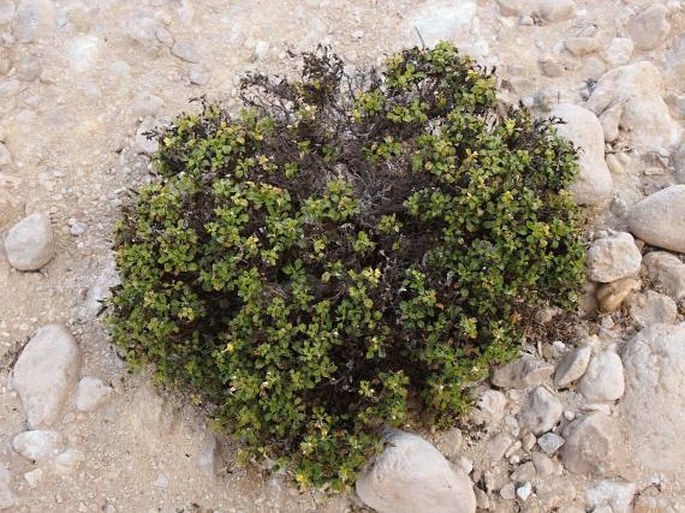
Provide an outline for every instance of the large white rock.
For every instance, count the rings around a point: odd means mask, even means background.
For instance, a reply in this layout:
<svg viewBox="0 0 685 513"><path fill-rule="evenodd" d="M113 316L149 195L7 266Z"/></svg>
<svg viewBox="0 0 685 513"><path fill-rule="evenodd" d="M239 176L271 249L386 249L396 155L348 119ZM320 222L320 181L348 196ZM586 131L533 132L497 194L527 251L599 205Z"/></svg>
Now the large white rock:
<svg viewBox="0 0 685 513"><path fill-rule="evenodd" d="M628 222L630 231L636 236L651 245L676 252L685 253L685 185L680 184L671 186L654 193L631 207L628 213Z"/></svg>
<svg viewBox="0 0 685 513"><path fill-rule="evenodd" d="M656 48L665 41L671 29L671 26L668 20L668 9L664 4L658 3L654 3L638 14L631 19L626 27L628 34L634 42L637 49L644 50L652 50Z"/></svg>
<svg viewBox="0 0 685 513"><path fill-rule="evenodd" d="M641 252L636 245L634 239L629 233L619 232L596 240L588 250L587 261L589 279L598 282L607 283L636 274L640 270L642 258Z"/></svg>
<svg viewBox="0 0 685 513"><path fill-rule="evenodd" d="M78 347L70 332L63 325L51 324L40 328L24 348L15 365L13 373L14 386L20 397L26 413L29 426L35 428L50 426L58 420L67 397L77 382L80 365L80 355Z"/></svg>
<svg viewBox="0 0 685 513"><path fill-rule="evenodd" d="M579 390L588 402L607 402L616 400L622 397L625 389L623 365L619 356L614 351L605 351L594 356L589 363L587 370L580 382Z"/></svg>
<svg viewBox="0 0 685 513"><path fill-rule="evenodd" d="M64 449L66 444L64 437L58 432L51 430L34 430L20 433L13 438L12 442L12 446L14 450L29 460L37 461L49 459L54 457L61 453Z"/></svg>
<svg viewBox="0 0 685 513"><path fill-rule="evenodd" d="M625 395L619 404L626 419L628 440L632 444L637 459L645 466L655 471L682 471L685 458L685 446L680 439L685 432L685 322L674 326L662 324L649 327L640 332L626 344L623 353L626 387Z"/></svg>
<svg viewBox="0 0 685 513"><path fill-rule="evenodd" d="M658 151L662 150L671 151L680 141L682 131L678 123L672 119L668 107L663 99L664 89L662 77L657 67L649 62L640 62L619 67L604 74L600 79L586 105L601 118L603 113L620 103L622 107L622 113L617 121L627 142L638 149Z"/></svg>
<svg viewBox="0 0 685 513"><path fill-rule="evenodd" d="M49 217L43 213L33 213L14 225L9 231L5 239L5 250L10 264L19 271L33 271L38 270L48 263L53 257L55 253L55 243L53 231Z"/></svg>
<svg viewBox="0 0 685 513"><path fill-rule="evenodd" d="M658 288L677 301L685 297L685 264L675 256L665 251L654 251L645 255L643 259L643 264L647 271L649 278L655 283Z"/></svg>
<svg viewBox="0 0 685 513"><path fill-rule="evenodd" d="M613 186L613 181L604 157L604 134L602 126L596 115L588 109L567 103L561 103L553 110L551 114L564 120L565 124L557 125L557 130L559 134L568 139L580 148L579 155L579 164L580 172L577 181L572 185L571 190L575 201L582 205L604 205L609 199Z"/></svg>
<svg viewBox="0 0 685 513"><path fill-rule="evenodd" d="M394 430L386 438L386 449L362 471L356 484L356 491L362 501L380 513L475 513L476 503L471 481L463 472L452 468L440 452L428 442L419 436Z"/></svg>
<svg viewBox="0 0 685 513"><path fill-rule="evenodd" d="M474 21L477 9L476 2L472 0L428 0L415 9L408 17L406 31L411 39L418 43L425 43L428 47L432 47L441 40L452 41L460 29L469 29Z"/></svg>
<svg viewBox="0 0 685 513"><path fill-rule="evenodd" d="M614 476L625 463L624 442L619 425L615 418L600 412L595 412L577 419L564 428L563 435L566 442L561 448L562 461L565 467L571 472L577 474L586 474Z"/></svg>

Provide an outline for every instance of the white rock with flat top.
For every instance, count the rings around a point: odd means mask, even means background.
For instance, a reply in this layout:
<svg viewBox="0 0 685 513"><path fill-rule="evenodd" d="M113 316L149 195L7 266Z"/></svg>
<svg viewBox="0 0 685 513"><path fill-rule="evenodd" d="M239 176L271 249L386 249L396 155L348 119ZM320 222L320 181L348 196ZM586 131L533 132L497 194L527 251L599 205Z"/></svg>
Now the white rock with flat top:
<svg viewBox="0 0 685 513"><path fill-rule="evenodd" d="M578 179L570 188L575 201L579 204L592 206L603 205L608 201L613 187L613 181L604 157L604 135L602 126L595 113L585 108L568 103L561 103L553 110L551 114L564 120L565 124L557 125L556 129L560 135L568 139L580 148L579 155L579 167L580 171Z"/></svg>
<svg viewBox="0 0 685 513"><path fill-rule="evenodd" d="M654 283L658 289L677 301L685 297L685 264L674 255L664 251L654 251L645 255L643 259L643 264L649 277Z"/></svg>
<svg viewBox="0 0 685 513"><path fill-rule="evenodd" d="M18 358L13 371L13 384L20 397L27 416L28 424L32 429L52 425L59 419L64 403L76 384L80 366L80 354L79 349L71 333L62 325L52 324L40 328L29 341Z"/></svg>
<svg viewBox="0 0 685 513"><path fill-rule="evenodd" d="M622 354L624 364L626 388L625 394L619 405L626 422L628 439L634 449L636 458L646 467L656 472L681 471L685 460L685 444L680 440L685 432L685 322L677 325L658 324L644 329L625 344Z"/></svg>
<svg viewBox="0 0 685 513"><path fill-rule="evenodd" d="M66 443L65 439L59 432L51 430L34 430L20 433L13 438L12 443L13 449L27 459L34 461L38 461L50 459L55 457L65 449Z"/></svg>
<svg viewBox="0 0 685 513"><path fill-rule="evenodd" d="M634 275L640 271L642 256L631 233L619 232L595 240L588 251L587 258L588 278L597 282L606 283Z"/></svg>
<svg viewBox="0 0 685 513"><path fill-rule="evenodd" d="M392 431L386 437L385 448L379 456L362 470L356 484L357 494L365 504L380 513L415 513L420 512L443 513L474 513L476 509L476 501L471 481L463 472L453 469L440 452L428 442L419 436L399 431Z"/></svg>
<svg viewBox="0 0 685 513"><path fill-rule="evenodd" d="M668 187L650 195L630 208L628 215L628 223L630 231L637 237L653 246L685 254L685 185L680 184Z"/></svg>
<svg viewBox="0 0 685 513"><path fill-rule="evenodd" d="M40 269L52 259L55 253L55 240L49 216L43 213L33 213L14 225L9 231L5 239L5 250L10 264L16 269L22 271L35 271Z"/></svg>
<svg viewBox="0 0 685 513"><path fill-rule="evenodd" d="M623 367L620 356L612 351L608 350L595 355L590 361L586 372L580 382L579 386L579 390L586 400L591 403L598 402L607 402L616 400L622 397L625 389Z"/></svg>

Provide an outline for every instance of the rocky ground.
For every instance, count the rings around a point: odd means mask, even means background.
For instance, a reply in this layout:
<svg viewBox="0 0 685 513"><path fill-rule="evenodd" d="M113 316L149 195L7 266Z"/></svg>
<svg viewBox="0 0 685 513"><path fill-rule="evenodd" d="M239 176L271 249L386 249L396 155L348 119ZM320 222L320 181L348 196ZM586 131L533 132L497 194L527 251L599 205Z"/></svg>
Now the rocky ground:
<svg viewBox="0 0 685 513"><path fill-rule="evenodd" d="M5 246L0 265L0 510L24 512L344 512L360 507L355 497L300 493L278 476L236 465L233 443L212 434L199 410L174 396L157 393L146 375L129 374L111 346L99 319L100 300L116 278L110 255L111 230L130 187L149 179L152 144L140 134L190 106L188 100L201 94L235 104L237 79L249 69L288 70L287 50L307 50L326 42L353 64L364 66L403 46L448 38L489 66L497 66L504 101L525 103L542 116L552 113L568 120L563 133L582 146L581 175L573 194L594 216L588 239L588 284L575 336L524 349L523 358L493 373L469 422L444 433L423 434L449 459L449 464L428 444L410 437L402 442L438 470L423 491L446 481L462 497L445 508L405 486L412 498L401 505L382 504L383 486L401 484L411 470L394 464L392 453L365 476L359 495L381 511L522 512L672 513L685 512L685 326L683 319L685 272L685 146L681 146L685 113L685 2L641 0L400 0L389 2L374 0L118 0L0 0L0 228ZM554 322L554 311L542 311L538 322Z"/></svg>

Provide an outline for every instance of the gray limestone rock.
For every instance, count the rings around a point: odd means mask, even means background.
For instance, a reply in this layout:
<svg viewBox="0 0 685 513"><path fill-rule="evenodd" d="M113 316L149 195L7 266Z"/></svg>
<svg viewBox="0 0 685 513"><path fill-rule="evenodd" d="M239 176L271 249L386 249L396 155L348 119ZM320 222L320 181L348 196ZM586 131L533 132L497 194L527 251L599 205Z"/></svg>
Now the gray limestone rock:
<svg viewBox="0 0 685 513"><path fill-rule="evenodd" d="M664 5L660 3L654 3L632 18L629 22L626 28L628 34L634 42L637 49L646 51L655 49L665 41L671 29L671 25L668 20L668 8Z"/></svg>
<svg viewBox="0 0 685 513"><path fill-rule="evenodd" d="M619 405L626 420L628 440L635 449L636 458L646 467L655 471L669 471L682 470L685 459L685 445L672 437L685 434L685 322L677 325L654 325L642 330L625 345L622 353L624 365L626 388L625 394Z"/></svg>
<svg viewBox="0 0 685 513"><path fill-rule="evenodd" d="M633 295L627 303L631 318L642 328L656 324L672 324L676 321L678 313L678 309L674 300L670 297L652 290L648 290L643 293Z"/></svg>
<svg viewBox="0 0 685 513"><path fill-rule="evenodd" d="M586 372L580 382L579 386L579 390L588 402L607 402L616 400L623 396L625 388L623 367L620 356L612 351L604 351L594 356L590 361Z"/></svg>
<svg viewBox="0 0 685 513"><path fill-rule="evenodd" d="M592 280L597 282L606 283L631 276L639 272L641 265L642 255L633 238L628 232L618 232L596 240L590 247L587 255L588 277Z"/></svg>
<svg viewBox="0 0 685 513"><path fill-rule="evenodd" d="M27 459L34 461L46 460L55 457L65 449L66 442L63 436L58 432L51 430L34 430L20 433L13 438L12 443L13 449Z"/></svg>
<svg viewBox="0 0 685 513"><path fill-rule="evenodd" d="M643 264L650 279L655 283L658 288L676 301L679 301L685 297L685 264L675 256L667 252L661 251L654 251L645 255L643 259Z"/></svg>
<svg viewBox="0 0 685 513"><path fill-rule="evenodd" d="M552 365L529 356L523 356L503 366L494 369L491 376L491 382L496 386L503 388L512 388L521 389L531 387L538 385L551 376L554 371L554 367Z"/></svg>
<svg viewBox="0 0 685 513"><path fill-rule="evenodd" d="M19 271L35 271L40 269L52 259L55 253L55 241L50 219L45 213L35 213L28 216L13 226L9 231L5 239L5 250L10 264Z"/></svg>
<svg viewBox="0 0 685 513"><path fill-rule="evenodd" d="M363 502L380 513L414 513L419 512L446 513L475 513L476 503L471 481L463 472L453 469L439 451L428 442L419 436L394 430L386 436L386 446L381 455L367 465L361 472L356 484L356 492Z"/></svg>
<svg viewBox="0 0 685 513"><path fill-rule="evenodd" d="M13 374L13 384L21 399L27 416L29 426L35 428L52 425L59 419L65 400L76 384L80 366L80 353L77 344L69 331L63 325L51 324L40 328L30 340L21 353L14 367Z"/></svg>
<svg viewBox="0 0 685 513"><path fill-rule="evenodd" d="M576 182L572 185L571 190L576 202L582 205L605 205L609 198L613 187L613 181L604 158L604 136L602 126L596 115L588 109L567 103L561 103L550 113L564 120L567 124L557 125L557 131L580 148L579 157L580 174Z"/></svg>
<svg viewBox="0 0 685 513"><path fill-rule="evenodd" d="M551 430L558 423L563 411L561 403L557 397L543 386L538 386L529 393L523 406L521 416L523 424L536 436Z"/></svg>
<svg viewBox="0 0 685 513"><path fill-rule="evenodd" d="M79 382L76 390L75 403L76 409L83 412L93 412L102 407L111 397L113 393L113 388L106 384L99 378L91 376L84 376Z"/></svg>
<svg viewBox="0 0 685 513"><path fill-rule="evenodd" d="M583 347L578 349L570 351L563 357L556 369L554 376L554 385L559 388L564 388L582 377L586 370L592 354L591 347Z"/></svg>
<svg viewBox="0 0 685 513"><path fill-rule="evenodd" d="M568 471L577 474L588 474L606 476L614 476L625 463L625 456L621 431L617 420L601 412L595 412L585 416L577 418L564 429L563 436L566 442L561 449L562 462Z"/></svg>
<svg viewBox="0 0 685 513"><path fill-rule="evenodd" d="M664 249L681 253L685 253L685 185L680 184L668 187L650 195L630 208L628 215L628 222L630 230L634 235L651 245Z"/></svg>

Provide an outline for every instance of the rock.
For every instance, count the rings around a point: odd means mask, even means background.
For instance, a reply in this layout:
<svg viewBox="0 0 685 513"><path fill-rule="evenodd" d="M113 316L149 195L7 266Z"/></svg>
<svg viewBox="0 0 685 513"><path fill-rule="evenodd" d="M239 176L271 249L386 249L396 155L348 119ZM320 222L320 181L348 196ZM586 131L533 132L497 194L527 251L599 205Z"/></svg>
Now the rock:
<svg viewBox="0 0 685 513"><path fill-rule="evenodd" d="M538 5L537 12L538 16L543 22L550 23L557 23L568 19L574 16L575 8L575 3L571 0L544 0Z"/></svg>
<svg viewBox="0 0 685 513"><path fill-rule="evenodd" d="M605 110L599 117L603 130L605 141L609 143L616 141L619 136L620 121L623 114L623 105L620 103L616 103ZM612 166L609 162L610 157L616 157L615 154L610 154L606 156L607 163L609 170L613 172L616 166L612 169Z"/></svg>
<svg viewBox="0 0 685 513"><path fill-rule="evenodd" d="M534 464L531 460L522 464L510 475L510 479L515 482L521 483L534 480L536 476L536 469Z"/></svg>
<svg viewBox="0 0 685 513"><path fill-rule="evenodd" d="M644 256L643 263L647 271L649 277L659 289L678 302L685 297L685 264L672 254L662 251L651 252Z"/></svg>
<svg viewBox="0 0 685 513"><path fill-rule="evenodd" d="M685 185L673 185L652 194L633 206L628 213L628 224L632 233L649 244L661 248L685 254Z"/></svg>
<svg viewBox="0 0 685 513"><path fill-rule="evenodd" d="M215 436L210 433L209 432L205 438L204 447L195 459L195 464L211 482L215 481L217 468L217 441Z"/></svg>
<svg viewBox="0 0 685 513"><path fill-rule="evenodd" d="M24 44L33 42L37 38L40 21L41 10L38 2L29 0L23 0L17 7L13 22L12 31L17 42Z"/></svg>
<svg viewBox="0 0 685 513"><path fill-rule="evenodd" d="M50 430L36 430L21 432L13 438L12 443L13 449L27 459L35 461L39 461L53 458L59 454L64 450L66 443L64 438L60 433Z"/></svg>
<svg viewBox="0 0 685 513"><path fill-rule="evenodd" d="M564 388L580 378L586 371L592 352L591 347L584 347L568 352L562 359L557 367L554 376L554 383L557 388Z"/></svg>
<svg viewBox="0 0 685 513"><path fill-rule="evenodd" d="M356 492L363 502L380 513L413 513L421 511L436 513L474 513L476 506L475 497L470 479L460 471L453 470L445 458L429 443L419 436L398 431L391 431L386 437L386 446L383 452L362 470L356 484Z"/></svg>
<svg viewBox="0 0 685 513"><path fill-rule="evenodd" d="M564 48L574 56L581 57L597 51L600 49L600 44L598 40L592 37L571 37L564 40Z"/></svg>
<svg viewBox="0 0 685 513"><path fill-rule="evenodd" d="M622 397L625 389L623 365L619 356L614 351L605 351L594 356L590 361L586 372L580 382L579 386L579 390L589 403L600 402L607 402L616 400Z"/></svg>
<svg viewBox="0 0 685 513"><path fill-rule="evenodd" d="M601 412L595 412L585 416L577 418L564 429L563 436L566 442L561 449L562 462L568 471L577 474L587 474L612 476L623 466L625 459L622 436L616 419Z"/></svg>
<svg viewBox="0 0 685 513"><path fill-rule="evenodd" d="M516 499L516 488L514 483L508 483L502 487L499 492L500 497L505 500L510 500L512 501Z"/></svg>
<svg viewBox="0 0 685 513"><path fill-rule="evenodd" d="M682 470L682 463L685 459L685 446L672 437L685 433L685 322L674 326L668 325L659 325L651 326L641 331L626 344L622 354L625 371L626 392L619 405L626 420L628 440L635 449L636 458L646 467L657 472L677 471Z"/></svg>
<svg viewBox="0 0 685 513"><path fill-rule="evenodd" d="M622 37L617 37L612 40L606 49L602 51L602 57L611 67L615 67L627 64L629 61L634 49L634 43L630 38Z"/></svg>
<svg viewBox="0 0 685 513"><path fill-rule="evenodd" d="M522 485L516 488L516 493L517 497L523 501L525 501L529 498L532 493L532 486L530 482L524 482Z"/></svg>
<svg viewBox="0 0 685 513"><path fill-rule="evenodd" d="M538 445L546 454L550 456L554 454L563 446L565 442L564 438L554 433L546 433L539 437L537 441Z"/></svg>
<svg viewBox="0 0 685 513"><path fill-rule="evenodd" d="M545 58L541 58L538 62L540 69L545 76L554 78L563 75L568 69L566 65L557 58L551 57L547 57Z"/></svg>
<svg viewBox="0 0 685 513"><path fill-rule="evenodd" d="M634 238L627 232L619 232L596 240L589 249L587 255L588 277L592 280L597 282L606 283L634 275L640 271L642 255L635 243Z"/></svg>
<svg viewBox="0 0 685 513"><path fill-rule="evenodd" d="M73 337L63 325L51 324L40 328L30 340L21 353L14 367L13 374L14 386L20 397L27 415L28 423L31 428L49 426L59 419L64 402L76 383L80 366L79 349Z"/></svg>
<svg viewBox="0 0 685 513"><path fill-rule="evenodd" d="M675 323L678 313L677 305L670 297L648 289L645 293L633 295L628 302L628 306L631 318L642 328L656 324L671 324Z"/></svg>
<svg viewBox="0 0 685 513"><path fill-rule="evenodd" d="M0 464L0 510L3 510L11 508L17 505L18 499L12 491L11 488L11 474L4 464Z"/></svg>
<svg viewBox="0 0 685 513"><path fill-rule="evenodd" d="M201 62L192 43L188 41L175 41L171 48L171 54L180 59L192 63L196 63Z"/></svg>
<svg viewBox="0 0 685 513"><path fill-rule="evenodd" d="M601 76L585 106L601 117L604 111L619 103L623 106L620 124L626 143L645 151L663 151L670 152L679 143L682 131L678 123L674 121L666 104L663 99L664 86L660 71L651 62L640 62L633 64L619 67L611 70Z"/></svg>
<svg viewBox="0 0 685 513"><path fill-rule="evenodd" d="M545 509L542 510L546 513L553 511L562 511L565 513L571 513L571 504L577 492L575 487L569 485L568 478L566 475L565 477L555 477L542 481L536 485L536 495ZM559 508L563 505L569 507Z"/></svg>
<svg viewBox="0 0 685 513"><path fill-rule="evenodd" d="M131 107L135 116L152 116L158 113L164 104L163 99L146 91L142 91L135 95Z"/></svg>
<svg viewBox="0 0 685 513"><path fill-rule="evenodd" d="M543 386L538 386L529 393L523 406L521 415L523 423L533 434L538 435L551 430L558 422L562 414L562 406L558 398Z"/></svg>
<svg viewBox="0 0 685 513"><path fill-rule="evenodd" d="M571 191L577 204L596 206L605 204L609 199L613 186L612 178L604 158L604 139L602 127L596 115L587 109L566 103L561 103L553 110L552 115L563 119L567 124L557 125L557 130L560 135L567 138L580 148L579 157L579 164L580 172L578 180L572 185Z"/></svg>
<svg viewBox="0 0 685 513"><path fill-rule="evenodd" d="M63 476L71 473L78 469L85 459L85 455L77 449L69 448L57 456L51 461L51 465L57 474Z"/></svg>
<svg viewBox="0 0 685 513"><path fill-rule="evenodd" d="M491 376L491 382L496 386L503 388L511 388L522 389L532 387L538 385L551 376L554 371L554 367L546 362L527 356L523 356L503 366L494 369Z"/></svg>
<svg viewBox="0 0 685 513"><path fill-rule="evenodd" d="M477 408L472 409L472 417L475 423L491 426L495 426L501 422L504 416L504 411L507 401L505 395L500 391L488 389L484 392L477 403Z"/></svg>
<svg viewBox="0 0 685 513"><path fill-rule="evenodd" d="M31 489L32 488L36 488L40 483L43 479L45 474L44 470L41 468L37 468L24 474L24 478Z"/></svg>
<svg viewBox="0 0 685 513"><path fill-rule="evenodd" d="M449 459L454 459L458 457L461 451L461 447L463 440L463 436L461 430L455 427L438 433L435 438L435 447L444 455Z"/></svg>
<svg viewBox="0 0 685 513"><path fill-rule="evenodd" d="M610 313L616 311L629 296L634 292L640 289L641 285L640 280L633 278L625 278L609 283L600 285L596 291L596 299L598 304L598 308L601 313Z"/></svg>
<svg viewBox="0 0 685 513"><path fill-rule="evenodd" d="M76 392L75 403L77 410L84 412L93 412L100 408L110 399L113 392L113 388L107 385L99 378L91 376L84 376L78 384Z"/></svg>
<svg viewBox="0 0 685 513"><path fill-rule="evenodd" d="M632 509L631 505L635 494L637 490L635 483L620 482L604 480L598 482L588 489L586 493L586 502L591 511L597 511L603 507L608 507L609 513L632 513Z"/></svg>
<svg viewBox="0 0 685 513"><path fill-rule="evenodd" d="M553 460L547 455L539 452L536 452L531 455L531 461L534 463L537 475L542 478L547 477L555 473L557 466Z"/></svg>
<svg viewBox="0 0 685 513"><path fill-rule="evenodd" d="M103 270L93 283L88 290L85 301L85 307L90 315L97 315L103 308L103 303L111 294L111 289L121 283L113 257L106 260Z"/></svg>
<svg viewBox="0 0 685 513"><path fill-rule="evenodd" d="M470 28L475 18L477 8L475 0L428 0L422 4L409 15L406 32L411 39L418 44L425 43L426 46L431 47L442 40L453 40L455 35L461 30Z"/></svg>
<svg viewBox="0 0 685 513"><path fill-rule="evenodd" d="M158 142L156 139L152 138L147 135L150 129L154 128L154 123L147 123L143 122L136 132L133 143L133 147L136 152L150 157L154 156L158 149Z"/></svg>
<svg viewBox="0 0 685 513"><path fill-rule="evenodd" d="M628 22L626 29L628 34L634 42L636 48L642 50L653 50L662 44L666 39L671 30L671 26L668 20L668 8L664 5L660 3L654 3L634 17Z"/></svg>
<svg viewBox="0 0 685 513"><path fill-rule="evenodd" d="M5 239L5 250L10 264L19 271L36 271L43 267L53 258L56 249L53 231L49 217L42 213L35 213L28 216L13 226L9 231Z"/></svg>
<svg viewBox="0 0 685 513"><path fill-rule="evenodd" d="M209 83L210 79L210 75L208 71L203 66L199 65L195 65L190 68L188 77L190 82L195 85L203 86Z"/></svg>
<svg viewBox="0 0 685 513"><path fill-rule="evenodd" d="M514 439L508 433L500 432L486 441L484 450L485 456L490 465L496 464L503 459L507 451L514 443Z"/></svg>

